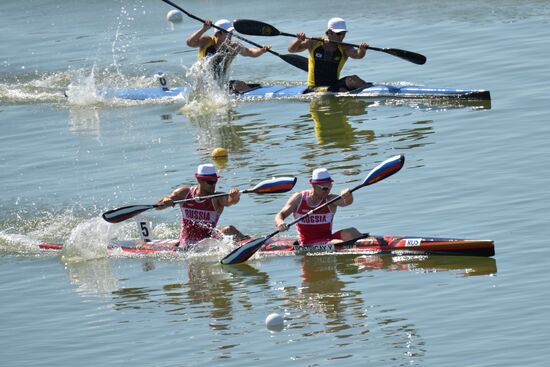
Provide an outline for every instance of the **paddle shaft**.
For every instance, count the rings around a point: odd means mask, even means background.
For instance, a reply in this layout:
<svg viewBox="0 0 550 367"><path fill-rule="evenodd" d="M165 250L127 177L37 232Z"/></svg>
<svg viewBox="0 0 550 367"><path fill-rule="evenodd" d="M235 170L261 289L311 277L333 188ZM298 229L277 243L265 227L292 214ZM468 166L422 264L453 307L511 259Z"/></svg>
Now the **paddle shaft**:
<svg viewBox="0 0 550 367"><path fill-rule="evenodd" d="M387 53L417 64L424 64L426 61L426 57L420 54L410 51L398 49L390 48L380 48L368 45L367 48L376 51ZM360 45L343 42L335 41L314 37L305 37L315 41L326 42L334 44L359 48ZM281 35L297 38L296 35L284 32L280 32Z"/></svg>
<svg viewBox="0 0 550 367"><path fill-rule="evenodd" d="M240 33L262 36L276 36L281 35L294 38L298 38L297 34L293 34L279 31L278 29L267 23L246 19L234 21L234 26ZM389 54L419 65L425 64L427 60L425 56L411 51L391 48L378 48L373 46L369 46L366 48ZM306 37L307 39L322 42L326 42L339 45L343 45L353 47L360 47L359 45L313 37Z"/></svg>
<svg viewBox="0 0 550 367"><path fill-rule="evenodd" d="M216 198L227 196L229 196L229 193L219 193L215 194L206 196L192 198L173 201L174 205L175 204L186 202L201 200ZM254 192L254 190L250 189L245 189L247 190L242 190L238 191L242 194L243 193L247 193ZM155 207L158 207L160 205L155 204Z"/></svg>

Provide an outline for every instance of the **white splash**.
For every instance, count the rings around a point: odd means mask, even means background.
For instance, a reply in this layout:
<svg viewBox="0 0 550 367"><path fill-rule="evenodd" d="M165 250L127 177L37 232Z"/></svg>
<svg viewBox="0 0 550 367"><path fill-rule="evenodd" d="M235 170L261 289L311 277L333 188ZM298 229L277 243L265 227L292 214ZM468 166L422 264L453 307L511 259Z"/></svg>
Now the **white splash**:
<svg viewBox="0 0 550 367"><path fill-rule="evenodd" d="M74 228L64 246L63 259L67 261L77 261L93 259L104 258L108 256L107 247L110 240L115 238L120 226L110 224L98 217L80 223Z"/></svg>
<svg viewBox="0 0 550 367"><path fill-rule="evenodd" d="M74 78L68 86L65 93L70 104L77 105L92 105L102 100L97 94L97 91L95 81L95 68L92 68L90 74L86 75L81 71L74 73Z"/></svg>

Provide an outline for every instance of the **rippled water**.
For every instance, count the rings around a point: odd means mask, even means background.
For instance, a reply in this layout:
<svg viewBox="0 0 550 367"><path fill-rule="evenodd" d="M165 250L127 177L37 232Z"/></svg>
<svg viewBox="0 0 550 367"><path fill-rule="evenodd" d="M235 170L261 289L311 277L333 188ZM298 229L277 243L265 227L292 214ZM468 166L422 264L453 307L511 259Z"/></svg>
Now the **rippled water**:
<svg viewBox="0 0 550 367"><path fill-rule="evenodd" d="M383 53L369 51L365 60L349 60L343 71L372 81L484 89L491 90L491 105L334 98L235 102L220 92L162 102L125 102L100 99L97 92L103 88L155 86L154 73L162 69L174 85L191 85L205 80L193 67L197 52L185 46L185 37L200 26L187 16L181 24L171 26L164 17L171 8L164 2L124 1L61 4L53 1L10 2L0 5L3 53L0 57L0 270L2 365L144 365L148 366L227 365L344 365L427 366L456 365L500 366L513 365L542 366L549 356L547 304L550 297L545 266L550 217L547 83L550 6L547 1L451 2L389 0L385 2L302 2L186 1L178 4L201 18L247 18L267 21L283 31L322 35L328 17L341 16L349 22L348 42L411 50L428 56L428 62L421 67ZM149 204L181 184L191 184L195 165L209 160L215 146L229 150L229 159L215 162L223 176L219 189L246 188L273 176L298 176L297 190L305 190L311 170L322 165L331 170L337 190L357 185L376 164L395 154L406 154L406 165L401 172L384 181L355 192L355 204L339 210L334 227L354 226L370 233L494 239L497 248L495 258L358 255L257 258L242 266L222 267L217 262L233 245L224 240L203 253L142 257L106 253L109 240L137 238L135 221L111 226L99 218L105 210L136 203ZM286 201L287 195L249 195L223 213L220 224L232 224L256 237L273 231L273 216ZM233 65L232 78L256 82L297 83L304 81L304 73L267 54L257 59L239 58ZM139 218L152 222L155 238L175 238L178 234L178 212L144 212ZM253 38L285 54L289 37ZM274 311L285 317L283 330L267 330L263 320ZM69 248L62 253L41 252L36 245L43 242L62 242Z"/></svg>

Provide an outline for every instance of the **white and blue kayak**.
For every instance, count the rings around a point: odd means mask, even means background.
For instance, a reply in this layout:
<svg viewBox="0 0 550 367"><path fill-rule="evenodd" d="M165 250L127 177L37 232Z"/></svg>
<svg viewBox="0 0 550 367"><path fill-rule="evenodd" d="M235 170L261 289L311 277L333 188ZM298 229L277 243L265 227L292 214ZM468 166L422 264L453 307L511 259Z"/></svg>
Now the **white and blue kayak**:
<svg viewBox="0 0 550 367"><path fill-rule="evenodd" d="M320 92L306 93L308 87L304 85L265 85L255 87L243 93L235 94L235 98L244 100L297 97L307 95L329 95L378 99L414 99L431 100L448 99L490 101L490 92L486 90L458 89L459 88L404 85L376 84L365 88L343 93ZM107 99L146 100L183 97L187 94L187 87L178 87L166 88L160 87L134 88L106 89L99 92L100 96Z"/></svg>

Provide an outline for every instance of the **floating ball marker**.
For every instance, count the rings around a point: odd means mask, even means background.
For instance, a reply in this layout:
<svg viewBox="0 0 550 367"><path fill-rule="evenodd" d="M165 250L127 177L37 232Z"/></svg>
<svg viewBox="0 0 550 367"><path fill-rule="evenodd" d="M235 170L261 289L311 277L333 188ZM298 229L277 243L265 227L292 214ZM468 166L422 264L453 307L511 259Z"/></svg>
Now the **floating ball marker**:
<svg viewBox="0 0 550 367"><path fill-rule="evenodd" d="M226 149L219 147L217 148L216 148L212 151L211 156L213 158L218 158L227 157L228 155L228 153Z"/></svg>
<svg viewBox="0 0 550 367"><path fill-rule="evenodd" d="M270 330L277 331L281 331L284 327L284 320L282 316L277 313L272 313L266 317L265 323L268 329Z"/></svg>
<svg viewBox="0 0 550 367"><path fill-rule="evenodd" d="M177 10L171 10L167 13L166 18L169 22L175 23L179 23L182 22L183 18L183 14L181 11Z"/></svg>

